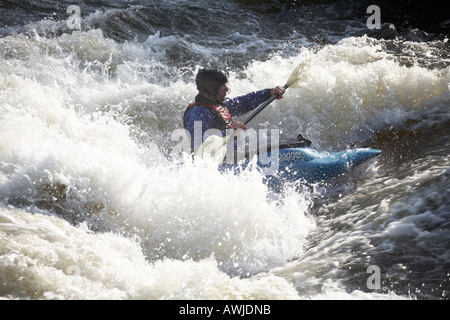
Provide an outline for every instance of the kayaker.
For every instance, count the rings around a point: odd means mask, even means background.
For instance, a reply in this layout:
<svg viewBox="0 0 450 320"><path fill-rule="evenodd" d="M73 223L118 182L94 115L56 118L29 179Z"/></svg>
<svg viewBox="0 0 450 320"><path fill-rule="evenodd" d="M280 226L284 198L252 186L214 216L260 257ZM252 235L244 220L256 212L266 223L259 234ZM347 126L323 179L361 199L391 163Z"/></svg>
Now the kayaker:
<svg viewBox="0 0 450 320"><path fill-rule="evenodd" d="M201 133L203 138L206 131L210 129L217 129L221 131L224 137L226 129L246 130L247 128L244 123L234 120L233 117L244 114L254 109L273 95L278 94L277 99L282 99L285 89L281 86L277 86L271 89L266 89L250 93L231 99L225 97L230 90L227 85L228 79L224 73L218 70L212 69L201 69L196 76L196 85L199 92L195 98L195 102L189 104L184 114L184 126L190 133L192 147L194 151L200 146L194 146L194 132L198 134L194 129L195 123L201 123Z"/></svg>

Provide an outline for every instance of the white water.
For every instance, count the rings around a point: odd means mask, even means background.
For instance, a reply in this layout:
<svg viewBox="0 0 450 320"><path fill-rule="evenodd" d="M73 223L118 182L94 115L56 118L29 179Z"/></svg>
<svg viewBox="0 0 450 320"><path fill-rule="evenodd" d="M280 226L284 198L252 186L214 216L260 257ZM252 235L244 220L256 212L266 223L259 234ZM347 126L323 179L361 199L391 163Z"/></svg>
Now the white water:
<svg viewBox="0 0 450 320"><path fill-rule="evenodd" d="M2 297L44 299L281 299L316 298L397 298L395 294L364 293L358 290L347 293L338 280L319 280L323 287L312 292L302 289L307 277L314 283L320 275L299 271L299 264L291 274L289 261L303 257L308 238L317 228L317 219L310 214L311 193L289 187L277 198L263 184L260 173L252 171L238 177L231 174L220 174L210 166L168 161L166 148L170 143L170 133L181 126L181 118L186 104L192 100L196 92L192 79L185 80L182 73L160 63L158 47L177 38L152 36L143 43L118 43L104 37L99 29L48 38L11 35L0 39L0 241L0 293ZM373 39L363 37L347 39L316 51L306 49L291 58L273 57L266 61L255 61L243 72L230 74L231 96L286 82L291 72L298 64L308 61L308 76L287 91L284 99L271 105L254 123L255 127L280 127L291 138L301 131L320 148L341 148L360 141L369 140L374 131L398 126L409 119L417 119L449 100L450 69L431 70L415 65L411 67L402 66ZM386 233L395 232L393 223ZM328 247L323 243L317 250Z"/></svg>

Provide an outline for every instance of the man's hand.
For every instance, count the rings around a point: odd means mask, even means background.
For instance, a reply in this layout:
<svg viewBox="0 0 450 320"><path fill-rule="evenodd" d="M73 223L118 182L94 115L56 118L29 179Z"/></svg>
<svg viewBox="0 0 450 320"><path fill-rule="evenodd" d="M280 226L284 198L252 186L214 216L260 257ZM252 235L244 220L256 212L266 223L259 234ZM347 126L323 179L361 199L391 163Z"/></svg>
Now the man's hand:
<svg viewBox="0 0 450 320"><path fill-rule="evenodd" d="M278 86L270 90L271 97L272 96L276 94L279 95L275 98L278 99L282 99L285 92L285 90L282 86Z"/></svg>
<svg viewBox="0 0 450 320"><path fill-rule="evenodd" d="M233 121L233 123L230 127L231 129L235 129L235 130L239 129L243 130L247 130L247 126L242 122L238 121Z"/></svg>
<svg viewBox="0 0 450 320"><path fill-rule="evenodd" d="M243 131L247 130L247 126L242 122L238 121L234 121L230 128L235 130L234 135L234 137L239 137L241 131Z"/></svg>

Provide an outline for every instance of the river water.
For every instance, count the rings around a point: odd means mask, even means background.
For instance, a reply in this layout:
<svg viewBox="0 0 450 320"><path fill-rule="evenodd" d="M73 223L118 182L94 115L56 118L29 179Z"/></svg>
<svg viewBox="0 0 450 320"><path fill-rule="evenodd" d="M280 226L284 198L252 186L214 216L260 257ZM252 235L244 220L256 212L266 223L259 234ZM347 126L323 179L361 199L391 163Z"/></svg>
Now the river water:
<svg viewBox="0 0 450 320"><path fill-rule="evenodd" d="M448 299L450 286L450 111L450 48L444 20L439 31L384 20L391 8L380 6L381 29L368 29L368 5L346 1L303 4L268 1L95 1L1 1L0 12L0 298L13 299ZM312 147L325 152L355 147L381 148L381 157L351 174L332 181L311 185L302 181L270 189L257 169L238 175L220 172L211 165L188 162L173 152L172 133L181 128L184 109L196 97L195 74L202 67L216 67L229 73L230 97L283 84L299 64L304 65L301 81L287 90L284 98L271 104L248 125L256 129L278 128L283 138L294 138L299 132L314 142ZM74 3L80 11L66 11Z"/></svg>

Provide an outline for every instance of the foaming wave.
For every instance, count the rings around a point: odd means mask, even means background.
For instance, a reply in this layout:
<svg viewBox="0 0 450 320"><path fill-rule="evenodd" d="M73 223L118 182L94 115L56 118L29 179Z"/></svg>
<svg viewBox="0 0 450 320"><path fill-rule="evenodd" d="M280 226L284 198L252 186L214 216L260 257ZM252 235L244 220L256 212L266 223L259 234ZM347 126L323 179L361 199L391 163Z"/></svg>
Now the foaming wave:
<svg viewBox="0 0 450 320"><path fill-rule="evenodd" d="M115 53L125 49L133 51L136 44L118 46L94 30L73 35L64 35L59 40L35 38L36 43L45 44L62 50L51 54L44 50L39 51L29 59L12 56L1 64L3 89L0 123L0 159L2 175L0 193L6 204L28 211L55 214L76 226L83 222L96 232L115 232L131 238L138 237L145 255L152 262L163 259L196 260L213 259L226 273L247 276L279 265L301 253L307 234L315 225L308 215L309 202L305 194L287 193L283 201L273 201L260 173L252 169L238 177L231 173L221 174L216 167L200 164L170 162L165 156L165 151L149 139L143 144L139 137L154 136L156 141L167 139L164 119L173 118L173 114L162 106L171 106L173 101L182 100L183 93L192 89L184 81L175 82L169 89L144 81L130 69L127 61L111 59L117 66L114 77L102 71L111 62L101 53L112 48ZM63 51L62 46L72 36L82 51L87 50L84 55ZM26 41L11 38L5 40L12 49L34 50L36 46L27 47ZM90 57L95 60L100 69L90 67ZM125 74L130 81L125 84L120 80ZM152 128L151 133L143 132L142 128ZM157 120L162 120L162 128L158 129ZM41 67L52 62L48 68Z"/></svg>
<svg viewBox="0 0 450 320"><path fill-rule="evenodd" d="M37 214L31 215L27 212L10 208L0 207L0 214L0 294L6 298L59 299L297 299L298 295L293 287L284 279L271 275L262 276L254 279L241 279L229 276L218 270L216 262L210 258L197 262L190 260L183 261L168 259L149 264L141 250L139 243L132 239L109 233L93 233L83 226L75 227L60 219L46 215Z"/></svg>
<svg viewBox="0 0 450 320"><path fill-rule="evenodd" d="M415 64L406 66L401 63L402 56L389 53L385 49L383 40L377 40L365 36L345 39L334 45L328 45L318 49L304 49L296 56L286 59L276 56L266 62L254 62L247 70L248 79L238 81L236 87L246 87L258 88L270 85L267 80L280 84L284 84L293 70L302 63L307 66L302 69L301 80L288 89L282 100L275 102L256 118L252 125L265 127L272 126L282 127L285 135L293 139L300 132L313 141L315 147L327 149L332 148L339 149L369 141L377 130L390 130L400 127L410 119L419 119L430 110L440 110L448 105L450 75L448 67L444 69L431 69Z"/></svg>

